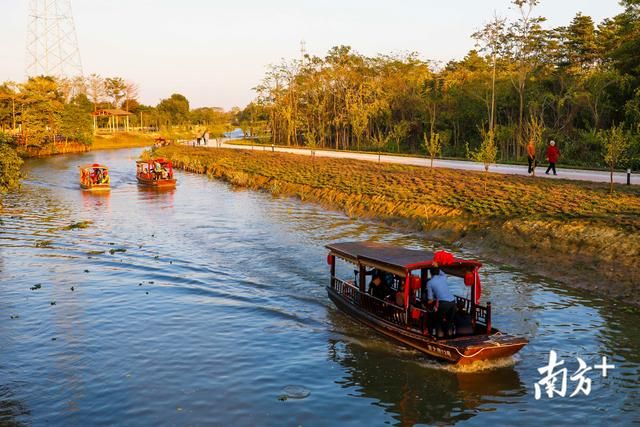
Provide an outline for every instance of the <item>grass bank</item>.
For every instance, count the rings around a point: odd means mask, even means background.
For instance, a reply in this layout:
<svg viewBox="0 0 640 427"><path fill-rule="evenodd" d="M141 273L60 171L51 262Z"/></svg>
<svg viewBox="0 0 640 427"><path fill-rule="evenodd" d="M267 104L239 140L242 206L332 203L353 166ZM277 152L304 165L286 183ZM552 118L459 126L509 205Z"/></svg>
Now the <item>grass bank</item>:
<svg viewBox="0 0 640 427"><path fill-rule="evenodd" d="M233 185L267 191L275 195L291 196L343 211L350 215L376 218L425 233L426 238L471 247L493 259L520 266L528 271L550 277L572 287L639 305L640 268L640 188L620 186L613 195L608 194L608 185L573 181L547 180L516 176L443 169L434 169L342 159L312 158L293 154L177 146L160 148L156 154L172 159L176 167L227 181Z"/></svg>
<svg viewBox="0 0 640 427"><path fill-rule="evenodd" d="M145 147L150 146L154 144L154 136L148 134L128 133L117 133L119 134L107 135L97 135L94 140L90 150L100 150L124 148Z"/></svg>

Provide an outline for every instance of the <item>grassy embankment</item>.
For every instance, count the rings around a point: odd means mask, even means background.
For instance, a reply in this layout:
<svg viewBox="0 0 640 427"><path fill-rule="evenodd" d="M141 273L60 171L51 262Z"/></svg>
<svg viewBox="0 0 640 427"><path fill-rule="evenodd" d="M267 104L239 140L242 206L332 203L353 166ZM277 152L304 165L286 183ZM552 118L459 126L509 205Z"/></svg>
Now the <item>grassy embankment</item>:
<svg viewBox="0 0 640 427"><path fill-rule="evenodd" d="M313 158L282 153L172 146L157 150L156 154L173 159L176 167L226 181L234 185L267 191L275 195L292 196L342 210L350 215L377 218L427 233L426 237L450 244L455 242L481 251L494 259L521 266L529 271L550 277L571 286L609 297L616 297L639 305L640 268L640 188L620 186L613 195L608 194L608 185L545 179L441 169L433 169L341 159Z"/></svg>
<svg viewBox="0 0 640 427"><path fill-rule="evenodd" d="M145 147L153 145L154 141L154 136L146 134L128 133L118 133L109 135L96 135L92 144L87 144L76 142L58 142L46 145L42 147L34 146L21 146L15 147L18 153L22 158L43 157L60 154L81 153L96 150L100 150L124 148Z"/></svg>
<svg viewBox="0 0 640 427"><path fill-rule="evenodd" d="M90 150L99 150L112 149L125 148L144 147L153 145L154 141L154 135L135 133L117 133L119 134L107 135L97 135L94 140Z"/></svg>

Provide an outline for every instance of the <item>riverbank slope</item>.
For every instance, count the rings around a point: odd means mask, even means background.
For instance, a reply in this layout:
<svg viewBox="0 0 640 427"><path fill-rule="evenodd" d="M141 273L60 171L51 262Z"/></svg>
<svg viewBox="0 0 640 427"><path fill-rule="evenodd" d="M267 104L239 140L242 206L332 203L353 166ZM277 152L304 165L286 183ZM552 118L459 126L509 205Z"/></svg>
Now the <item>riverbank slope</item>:
<svg viewBox="0 0 640 427"><path fill-rule="evenodd" d="M75 141L71 142L60 141L40 147L36 146L19 146L15 149L22 158L45 157L53 155L64 154L81 153L90 151L112 149L126 148L147 147L154 144L154 140L153 136L147 134L127 133L117 133L109 135L98 135L94 137L93 143L89 144L80 143Z"/></svg>
<svg viewBox="0 0 640 427"><path fill-rule="evenodd" d="M640 285L640 190L636 187L618 187L612 196L604 184L548 180L506 175L485 174L469 171L424 168L404 165L378 164L356 160L302 157L294 154L171 146L158 149L155 154L172 159L175 167L227 181L233 185L267 191L275 195L292 196L343 211L349 215L375 218L425 233L426 238L452 245L466 246L489 257L556 280L571 287L640 305L637 289Z"/></svg>

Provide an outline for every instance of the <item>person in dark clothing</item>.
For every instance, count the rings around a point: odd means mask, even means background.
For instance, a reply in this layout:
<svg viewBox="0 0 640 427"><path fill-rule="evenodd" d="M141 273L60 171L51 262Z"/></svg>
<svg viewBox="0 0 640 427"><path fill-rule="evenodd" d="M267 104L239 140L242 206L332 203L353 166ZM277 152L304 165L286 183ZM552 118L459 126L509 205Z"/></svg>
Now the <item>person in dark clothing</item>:
<svg viewBox="0 0 640 427"><path fill-rule="evenodd" d="M446 274L437 267L430 268L431 277L427 285L428 297L428 303L432 304L437 300L436 323L436 335L440 335L439 328L444 336L451 336L453 323L456 310L455 298L448 287Z"/></svg>
<svg viewBox="0 0 640 427"><path fill-rule="evenodd" d="M560 153L558 149L555 145L555 141L551 140L547 149L546 155L549 165L545 173L545 174L549 174L550 170L553 170L553 175L557 175L556 168L556 164L558 160Z"/></svg>
<svg viewBox="0 0 640 427"><path fill-rule="evenodd" d="M376 298L383 300L387 299L393 292L383 280L381 274L374 274L369 286L369 294Z"/></svg>

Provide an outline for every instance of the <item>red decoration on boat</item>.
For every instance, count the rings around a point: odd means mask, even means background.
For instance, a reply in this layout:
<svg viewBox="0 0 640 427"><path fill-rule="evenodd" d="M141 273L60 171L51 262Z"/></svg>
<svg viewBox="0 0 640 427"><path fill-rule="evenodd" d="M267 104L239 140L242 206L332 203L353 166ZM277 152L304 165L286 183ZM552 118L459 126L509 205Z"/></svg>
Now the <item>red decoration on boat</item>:
<svg viewBox="0 0 640 427"><path fill-rule="evenodd" d="M476 270L465 272L464 281L465 285L469 287L474 286L475 303L478 304L481 296L482 287L479 273L478 269L474 269Z"/></svg>
<svg viewBox="0 0 640 427"><path fill-rule="evenodd" d="M410 281L410 285L411 291L415 291L421 289L421 280L419 276L412 275Z"/></svg>
<svg viewBox="0 0 640 427"><path fill-rule="evenodd" d="M454 258L452 254L448 252L444 251L439 251L434 254L434 259L433 257L434 262L438 264L438 266L446 266L451 264L454 262Z"/></svg>

